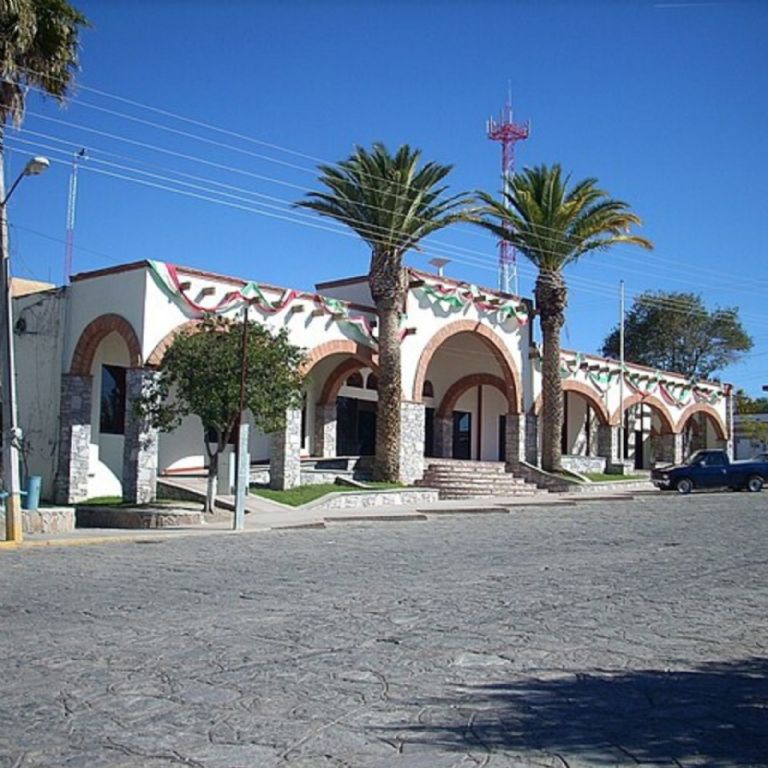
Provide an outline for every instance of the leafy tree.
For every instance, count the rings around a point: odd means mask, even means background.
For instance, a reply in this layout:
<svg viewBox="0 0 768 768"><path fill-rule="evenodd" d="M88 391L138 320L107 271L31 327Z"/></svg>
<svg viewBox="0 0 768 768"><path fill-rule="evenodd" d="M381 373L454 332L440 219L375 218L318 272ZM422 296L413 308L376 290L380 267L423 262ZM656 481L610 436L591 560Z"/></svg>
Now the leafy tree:
<svg viewBox="0 0 768 768"><path fill-rule="evenodd" d="M709 312L698 294L682 292L648 291L636 297L625 319L625 358L634 362L669 371L677 372L691 378L707 378L713 373L737 361L742 354L752 348L752 340L742 327L737 308L717 308ZM617 325L606 338L603 345L603 354L612 357L619 356L619 329Z"/></svg>
<svg viewBox="0 0 768 768"><path fill-rule="evenodd" d="M598 187L595 179L589 178L575 184L569 190L570 175L563 176L560 164L528 168L512 177L500 200L484 192L479 193L480 201L484 204L477 223L509 242L539 270L535 289L536 311L540 318L543 341L542 372L542 466L547 471L561 470L562 388L560 373L560 332L565 319L564 312L567 305L567 287L562 273L564 268L590 251L604 250L622 242L652 249L652 244L644 238L629 234L630 227L641 223L639 217L630 211L626 203L613 199Z"/></svg>
<svg viewBox="0 0 768 768"><path fill-rule="evenodd" d="M751 398L743 389L738 389L735 394L735 409L737 414L745 414L768 413L768 397Z"/></svg>
<svg viewBox="0 0 768 768"><path fill-rule="evenodd" d="M465 214L457 208L470 200L459 195L445 196L446 186L440 185L452 168L429 161L419 168L421 152L403 144L393 156L382 143L375 143L370 151L358 147L350 157L333 166L322 165L320 180L328 191L309 193L306 199L296 204L341 222L352 229L370 247L369 285L378 316L379 376L374 476L375 480L396 482L400 479L400 408L402 397L399 322L407 294L407 279L403 264L405 254L429 234L465 218Z"/></svg>
<svg viewBox="0 0 768 768"><path fill-rule="evenodd" d="M740 426L740 430L750 442L753 449L762 449L768 442L768 422L757 420L753 418L741 419Z"/></svg>
<svg viewBox="0 0 768 768"><path fill-rule="evenodd" d="M212 510L217 488L217 459L235 433L239 423L241 370L242 364L244 323L209 314L195 329L180 331L166 352L154 382L134 404L137 414L162 431L171 431L179 425L183 417L193 414L200 418L204 432L204 442L209 460L206 512ZM303 359L302 351L288 342L285 329L274 336L260 324L250 321L248 325L246 350L245 407L250 411L256 427L268 434L284 427L286 409L298 407L301 401L301 379L299 368ZM217 435L215 444L208 441L210 431Z"/></svg>

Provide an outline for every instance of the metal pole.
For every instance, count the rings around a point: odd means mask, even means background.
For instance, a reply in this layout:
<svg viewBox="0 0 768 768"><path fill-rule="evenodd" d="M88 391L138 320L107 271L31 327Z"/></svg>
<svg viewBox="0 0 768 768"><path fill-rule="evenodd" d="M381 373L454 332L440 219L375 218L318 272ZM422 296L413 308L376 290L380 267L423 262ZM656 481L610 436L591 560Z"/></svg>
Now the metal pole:
<svg viewBox="0 0 768 768"><path fill-rule="evenodd" d="M247 440L248 431L245 423L245 390L247 371L247 345L249 314L249 305L246 304L244 315L241 352L241 358L238 436L236 447L236 469L235 512L233 526L233 530L243 530L244 524L245 490L248 481Z"/></svg>
<svg viewBox="0 0 768 768"><path fill-rule="evenodd" d="M19 450L20 432L18 424L13 333L13 314L11 286L9 240L6 213L6 203L21 178L20 176L12 186L8 196L4 196L4 184L0 173L0 251L2 259L2 267L0 271L2 302L2 315L5 332L3 336L2 378L1 386L2 400L3 433L2 437L4 486L8 496L5 503L5 536L7 541L21 542L23 538L22 529L19 465Z"/></svg>
<svg viewBox="0 0 768 768"><path fill-rule="evenodd" d="M625 365L624 332L625 315L624 300L624 281L620 280L619 337L620 374L619 379L619 396L620 400L619 409L619 447L618 454L620 462L623 462L625 458L624 444L625 418L623 407L624 401L624 369Z"/></svg>

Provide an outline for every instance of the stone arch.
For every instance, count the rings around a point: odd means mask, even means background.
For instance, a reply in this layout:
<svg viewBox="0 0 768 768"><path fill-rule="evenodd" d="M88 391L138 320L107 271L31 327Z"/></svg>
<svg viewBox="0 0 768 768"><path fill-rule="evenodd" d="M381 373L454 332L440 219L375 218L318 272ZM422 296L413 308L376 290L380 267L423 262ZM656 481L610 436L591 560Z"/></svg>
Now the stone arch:
<svg viewBox="0 0 768 768"><path fill-rule="evenodd" d="M335 340L317 345L308 353L302 367L302 374L306 376L316 364L325 358L337 354L348 354L363 364L357 367L378 367L378 355L370 348L349 340Z"/></svg>
<svg viewBox="0 0 768 768"><path fill-rule="evenodd" d="M510 403L515 405L510 413L521 413L522 391L520 380L520 375L509 351L500 338L490 329L478 322L467 320L458 320L445 326L431 338L420 355L415 378L412 395L413 402L421 403L423 387L430 362L441 345L450 338L461 333L470 333L476 336L491 352L502 370L505 386L505 395Z"/></svg>
<svg viewBox="0 0 768 768"><path fill-rule="evenodd" d="M677 431L670 415L664 403L654 396L650 395L644 395L640 393L635 393L624 400L623 406L615 410L611 417L610 424L614 426L619 426L621 422L621 415L630 407L639 403L650 406L659 417L668 433L674 433Z"/></svg>
<svg viewBox="0 0 768 768"><path fill-rule="evenodd" d="M723 440L727 440L727 429L720 415L715 408L708 404L704 403L695 403L688 406L683 412L676 425L675 432L682 432L689 419L697 413L705 413L710 417L713 423L718 439Z"/></svg>
<svg viewBox="0 0 768 768"><path fill-rule="evenodd" d="M485 373L479 373L466 376L453 383L444 395L436 413L437 418L446 418L451 414L460 397L468 390L476 386L493 386L507 399L509 412L513 412L516 405L514 401L509 399L509 393L508 388L502 378L493 374Z"/></svg>
<svg viewBox="0 0 768 768"><path fill-rule="evenodd" d="M562 382L562 389L563 393L570 392L576 393L584 397L593 408L598 416L599 420L602 425L607 425L609 422L609 416L608 411L604 403L602 402L593 388L581 382L566 380ZM537 404L539 408L541 404L539 399L537 399Z"/></svg>
<svg viewBox="0 0 768 768"><path fill-rule="evenodd" d="M360 359L352 357L342 361L331 373L327 378L318 401L318 405L328 405L334 403L339 392L349 376L356 371L366 367L371 367L373 371L378 371L378 367L373 362L367 363L363 363Z"/></svg>
<svg viewBox="0 0 768 768"><path fill-rule="evenodd" d="M186 331L195 330L199 325L201 320L189 320L184 323L176 327L167 333L165 337L158 343L147 358L146 365L155 367L159 366L168 349L179 334Z"/></svg>
<svg viewBox="0 0 768 768"><path fill-rule="evenodd" d="M125 342L128 349L130 367L141 367L141 348L138 337L130 323L124 318L118 314L108 313L100 316L91 321L83 330L75 347L69 372L74 375L87 376L91 375L91 370L96 352L100 343L105 337L114 332L118 333Z"/></svg>

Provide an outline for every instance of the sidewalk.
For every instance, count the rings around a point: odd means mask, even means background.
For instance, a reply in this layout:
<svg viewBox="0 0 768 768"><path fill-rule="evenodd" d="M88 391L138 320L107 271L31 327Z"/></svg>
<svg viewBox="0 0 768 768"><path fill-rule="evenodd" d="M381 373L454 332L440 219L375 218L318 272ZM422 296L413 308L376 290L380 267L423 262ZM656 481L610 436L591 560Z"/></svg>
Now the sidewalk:
<svg viewBox="0 0 768 768"><path fill-rule="evenodd" d="M231 518L226 511L219 511L211 521L200 525L145 529L118 529L80 528L67 533L25 534L22 544L0 541L0 549L33 548L46 546L87 545L110 543L157 543L188 536L231 535L260 532L320 528L346 523L426 521L445 515L508 514L513 508L545 508L568 507L592 501L629 500L641 490L629 489L586 494L582 492L519 497L480 497L472 499L448 500L425 503L338 509L321 509L317 505L302 507L290 507L250 494L246 499L245 530L240 532L233 531ZM234 508L234 496L219 496L216 501L221 508ZM197 490L198 483L204 489L205 481L184 477L184 485L191 491ZM173 507L163 506L167 510Z"/></svg>

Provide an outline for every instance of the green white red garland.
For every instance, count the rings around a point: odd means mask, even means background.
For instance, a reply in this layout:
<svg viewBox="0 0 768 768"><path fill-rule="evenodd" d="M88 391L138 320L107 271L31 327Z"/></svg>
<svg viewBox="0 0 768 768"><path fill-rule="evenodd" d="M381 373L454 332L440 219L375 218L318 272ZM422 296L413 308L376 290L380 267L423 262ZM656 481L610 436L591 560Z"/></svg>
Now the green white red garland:
<svg viewBox="0 0 768 768"><path fill-rule="evenodd" d="M681 408L693 402L715 405L723 398L724 392L718 389L714 390L702 387L693 381L681 382L664 378L661 370L646 374L635 372L624 366L623 370L624 380L631 391L646 397L658 392L667 404ZM589 363L580 352L572 359L561 358L560 375L562 379L574 377L581 370L585 371L587 378L600 393L604 394L611 385L613 378L617 379L623 371L618 367L613 369L609 366Z"/></svg>
<svg viewBox="0 0 768 768"><path fill-rule="evenodd" d="M161 288L169 295L191 311L192 315L199 317L207 313L223 314L237 309L246 305L255 307L265 315L273 315L288 308L303 296L297 291L287 288L274 300L269 299L260 285L254 282L247 282L239 288L228 292L217 302L209 306L200 303L192 299L183 288L175 265L157 261L149 261L152 273ZM376 347L377 343L371 322L364 316L350 316L348 304L340 300L314 295L313 300L316 308L334 317L337 321L345 326L367 346Z"/></svg>
<svg viewBox="0 0 768 768"><path fill-rule="evenodd" d="M480 311L496 314L502 323L511 317L516 319L520 325L525 325L529 320L526 306L521 302L496 298L488 300L476 285L468 285L446 286L439 283L432 283L425 281L416 289L421 291L428 297L455 310L462 310L471 305L475 306Z"/></svg>

